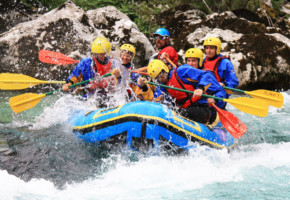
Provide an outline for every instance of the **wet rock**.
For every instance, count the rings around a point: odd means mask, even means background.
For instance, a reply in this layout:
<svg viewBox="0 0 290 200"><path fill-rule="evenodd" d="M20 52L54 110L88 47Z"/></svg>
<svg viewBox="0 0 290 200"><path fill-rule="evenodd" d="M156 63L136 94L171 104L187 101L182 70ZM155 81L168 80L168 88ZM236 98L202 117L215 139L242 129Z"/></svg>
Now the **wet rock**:
<svg viewBox="0 0 290 200"><path fill-rule="evenodd" d="M64 80L76 65L62 66L57 66L41 63L38 59L38 52L42 49L55 51L63 53L77 60L79 60L90 55L90 50L91 44L96 37L101 36L105 36L109 38L116 50L114 55L118 55L119 44L130 43L134 45L138 52L134 61L136 66L142 66L147 64L149 58L153 53L154 49L144 34L140 32L136 25L124 14L114 7L107 7L86 12L69 1L59 7L33 20L19 24L8 31L0 34L0 50L1 54L0 65L0 71L4 72L21 73L45 80L53 79L60 80Z"/></svg>
<svg viewBox="0 0 290 200"><path fill-rule="evenodd" d="M102 35L108 37L116 50L114 56L119 54L119 46L125 43L131 43L136 47L137 53L134 63L138 67L146 65L149 57L153 54L154 50L149 40L139 30L136 26L126 15L115 8L110 6L85 12L70 1L57 8L33 20L19 24L8 31L0 35L0 52L2 56L0 60L0 71L7 72L23 73L37 78L46 80L50 79L63 80L76 65L58 66L41 63L38 59L38 51L43 49L61 52L77 60L89 55L91 42L98 36ZM194 47L202 48L203 40L208 36L218 36L222 42L222 54L230 56L239 79L241 88L252 89L262 88L271 89L290 89L290 49L289 44L290 30L290 19L274 19L275 27L269 27L268 21L265 16L245 10L237 10L233 12L215 13L208 15L201 11L193 9L186 4L177 8L174 12L165 11L153 19L162 26L168 28L171 34L171 43L177 50L180 56L179 62L183 63L182 57L187 49Z"/></svg>
<svg viewBox="0 0 290 200"><path fill-rule="evenodd" d="M1 1L0 4L0 34L10 29L14 26L20 23L34 19L38 16L38 10L33 10L23 4L22 4L20 0L16 0L12 1Z"/></svg>
<svg viewBox="0 0 290 200"><path fill-rule="evenodd" d="M220 38L222 42L222 54L230 56L236 71L240 83L239 87L249 89L265 88L268 89L290 89L290 38L289 26L285 25L288 20L284 20L285 24L281 23L275 28L267 26L267 21L256 14L254 14L246 19L237 17L234 13L228 11L220 14L216 13L206 16L200 12L195 12L195 10L189 10L181 12L177 11L169 20L164 22L169 30L174 30L174 38L172 41L180 56L182 58L186 50L190 48L195 47L203 49L203 42L206 37L216 36ZM240 10L239 16L243 16L246 12L242 13ZM183 59L179 59L180 63L184 63ZM174 25L174 22L179 25Z"/></svg>

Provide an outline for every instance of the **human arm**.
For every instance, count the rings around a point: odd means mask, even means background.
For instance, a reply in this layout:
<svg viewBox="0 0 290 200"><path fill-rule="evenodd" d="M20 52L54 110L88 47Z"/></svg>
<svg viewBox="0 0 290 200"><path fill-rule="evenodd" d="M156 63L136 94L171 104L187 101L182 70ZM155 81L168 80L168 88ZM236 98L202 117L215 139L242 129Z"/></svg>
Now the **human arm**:
<svg viewBox="0 0 290 200"><path fill-rule="evenodd" d="M139 88L136 92L137 97L141 100L146 101L152 101L154 97L154 93L152 89L149 87L148 86L146 83L147 80L143 77L139 77L137 81L137 85Z"/></svg>
<svg viewBox="0 0 290 200"><path fill-rule="evenodd" d="M223 59L220 64L218 70L219 75L222 79L223 80L219 83L224 84L221 86L225 86L235 88L239 85L239 81L238 80L235 72L234 67L230 60L226 59Z"/></svg>
<svg viewBox="0 0 290 200"><path fill-rule="evenodd" d="M171 46L169 46L165 47L165 48L161 50L160 55L161 58L161 55L165 52L168 56L171 61L176 65L178 65L178 55L175 49Z"/></svg>
<svg viewBox="0 0 290 200"><path fill-rule="evenodd" d="M75 68L71 73L69 77L66 80L66 85L65 83L62 87L62 89L65 93L65 91L69 91L69 86L70 86L77 83L82 81L83 79L83 74L82 70L84 67L87 61L86 59L83 59Z"/></svg>

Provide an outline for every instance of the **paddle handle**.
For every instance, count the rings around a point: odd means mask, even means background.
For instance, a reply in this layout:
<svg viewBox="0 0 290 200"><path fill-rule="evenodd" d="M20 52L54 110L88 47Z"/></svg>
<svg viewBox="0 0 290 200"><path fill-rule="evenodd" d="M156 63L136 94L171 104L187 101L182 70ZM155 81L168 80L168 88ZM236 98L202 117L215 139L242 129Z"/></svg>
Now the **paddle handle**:
<svg viewBox="0 0 290 200"><path fill-rule="evenodd" d="M165 57L165 58L167 61L168 62L175 68L177 67L169 58Z"/></svg>
<svg viewBox="0 0 290 200"><path fill-rule="evenodd" d="M178 88L172 87L165 85L152 82L147 81L148 84L159 86L170 89L184 92L189 93L195 94L193 93L195 92L187 90ZM224 99L219 97L212 96L210 95L202 94L203 97L212 98L218 100L224 101Z"/></svg>
<svg viewBox="0 0 290 200"><path fill-rule="evenodd" d="M53 84L51 83L59 84L63 84L67 82L63 81L47 81L48 84Z"/></svg>

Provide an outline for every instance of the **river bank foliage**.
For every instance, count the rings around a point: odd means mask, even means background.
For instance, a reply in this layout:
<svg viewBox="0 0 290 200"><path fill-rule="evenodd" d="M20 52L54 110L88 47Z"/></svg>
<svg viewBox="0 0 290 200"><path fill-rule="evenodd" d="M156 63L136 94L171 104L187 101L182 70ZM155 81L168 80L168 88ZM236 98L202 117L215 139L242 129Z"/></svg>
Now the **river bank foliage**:
<svg viewBox="0 0 290 200"><path fill-rule="evenodd" d="M150 33L158 27L159 27L158 16L161 13L168 10L174 13L177 8L184 7L188 9L197 9L209 14L213 12L217 12L220 13L226 11L231 11L245 9L255 12L259 9L265 9L268 15L275 20L275 18L290 17L280 11L287 0L271 0L273 8L269 8L264 2L263 0L117 0L72 0L75 4L85 10L89 10L107 6L113 6L115 7L124 13L133 21L134 21L141 31L146 34ZM46 12L59 6L67 0L14 0L15 5L20 3L35 10Z"/></svg>

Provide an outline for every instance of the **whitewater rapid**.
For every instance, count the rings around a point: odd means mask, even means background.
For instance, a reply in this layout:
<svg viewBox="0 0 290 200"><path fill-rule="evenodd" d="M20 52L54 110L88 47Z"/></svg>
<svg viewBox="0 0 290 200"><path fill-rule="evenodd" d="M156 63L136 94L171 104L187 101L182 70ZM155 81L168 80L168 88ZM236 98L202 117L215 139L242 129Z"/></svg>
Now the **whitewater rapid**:
<svg viewBox="0 0 290 200"><path fill-rule="evenodd" d="M0 170L0 199L231 199L235 198L244 199L290 199L290 161L289 157L290 151L290 93L283 92L285 105L280 109L270 107L268 116L264 119L243 113L230 106L228 108L248 126L248 133L240 140L238 148L230 153L224 150L209 149L201 146L185 155L176 156L152 155L139 154L128 150L120 153L114 153L102 159L102 167L107 168L100 173L91 174L86 180L66 183L61 189L51 181L44 179L33 179L26 182L20 178L10 174L5 170ZM65 134L70 134L70 126L65 124L71 115L81 110L89 110L94 108L89 102L84 104L72 98L62 97L55 102L46 102L49 106L43 109L41 114L27 122L24 116L18 117L14 115L11 126L20 127L26 124L30 124L30 133L41 131L57 124L63 129L67 129Z"/></svg>

